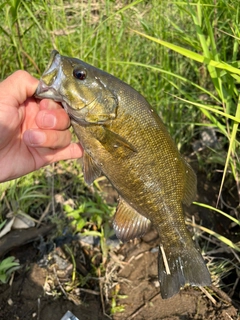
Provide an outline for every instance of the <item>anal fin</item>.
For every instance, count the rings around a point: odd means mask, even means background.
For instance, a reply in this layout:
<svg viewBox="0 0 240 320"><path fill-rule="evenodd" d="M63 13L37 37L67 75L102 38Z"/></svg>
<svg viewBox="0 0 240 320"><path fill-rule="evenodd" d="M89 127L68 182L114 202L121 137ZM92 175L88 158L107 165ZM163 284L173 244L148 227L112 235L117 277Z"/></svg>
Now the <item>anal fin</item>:
<svg viewBox="0 0 240 320"><path fill-rule="evenodd" d="M136 238L143 236L148 229L150 224L150 220L145 217L141 215L126 202L121 198L120 198L118 206L114 217L113 226L115 230L117 236L121 241L125 242L130 240Z"/></svg>
<svg viewBox="0 0 240 320"><path fill-rule="evenodd" d="M89 153L84 152L83 161L83 167L84 179L86 183L90 185L93 181L101 175L101 170L96 164L92 158L87 154Z"/></svg>

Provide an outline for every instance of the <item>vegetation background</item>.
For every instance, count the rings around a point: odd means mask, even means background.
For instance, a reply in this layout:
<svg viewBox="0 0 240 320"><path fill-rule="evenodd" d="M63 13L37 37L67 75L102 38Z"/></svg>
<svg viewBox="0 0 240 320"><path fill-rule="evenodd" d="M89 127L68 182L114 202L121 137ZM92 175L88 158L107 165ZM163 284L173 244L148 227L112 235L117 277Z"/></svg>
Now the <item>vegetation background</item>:
<svg viewBox="0 0 240 320"><path fill-rule="evenodd" d="M221 279L234 273L235 278L223 286L227 293L233 297L238 286L240 265L239 252L239 216L240 190L239 139L240 105L239 94L240 72L239 68L240 60L239 46L240 34L240 4L238 0L215 0L171 1L163 0L111 1L35 0L31 1L11 0L0 2L0 79L4 79L17 69L24 69L39 78L47 65L52 48L56 49L63 55L77 57L122 79L143 94L160 115L181 152L189 155L193 166L212 184L216 186L216 200L214 204L205 203L197 205L203 206L218 217L224 216L231 224L231 230L222 230L221 234L205 225L197 224L188 219L188 224L194 227L201 239L206 256L221 249L226 253L223 259L210 259L209 267L217 284L221 285ZM103 255L101 272L104 272L104 263L108 258L108 247L105 242L112 234L110 221L114 211L114 203L109 204L100 196L103 191L101 186L102 178L96 181L91 189L84 185L80 164L74 160L56 164L30 174L25 177L0 185L0 223L4 226L8 213L30 216L36 220L57 222L59 235L66 228L89 235L99 236L101 250ZM226 190L231 196L232 201L225 197Z"/></svg>

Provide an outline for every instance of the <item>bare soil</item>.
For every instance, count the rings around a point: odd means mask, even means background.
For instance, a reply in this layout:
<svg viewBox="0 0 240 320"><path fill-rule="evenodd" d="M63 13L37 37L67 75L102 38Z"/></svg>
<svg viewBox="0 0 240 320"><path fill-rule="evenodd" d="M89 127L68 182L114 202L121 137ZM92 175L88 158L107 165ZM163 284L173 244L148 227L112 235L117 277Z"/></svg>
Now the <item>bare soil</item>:
<svg viewBox="0 0 240 320"><path fill-rule="evenodd" d="M25 320L31 319L44 320L60 320L69 309L80 320L103 320L108 319L119 320L130 319L141 320L145 319L150 320L160 319L171 320L203 319L216 320L238 320L240 302L239 293L239 285L236 281L237 275L234 270L220 285L226 287L236 283L234 290L231 295L214 286L204 289L185 287L178 295L166 300L161 299L159 292L159 284L157 278L157 254L158 236L152 228L142 239L132 241L123 245L116 244L110 251L108 260L104 263L106 271L104 276L99 273L99 278L90 277L84 284L85 279L92 273L92 262L93 260L97 271L104 258L101 254L99 244L91 245L71 237L64 241L72 248L76 263L76 270L82 277L82 282L72 285L73 264L65 245L55 245L52 250L43 249L43 246L49 244L49 238L53 237L54 227L49 225L37 230L38 239L35 228L8 234L5 239L0 241L0 256L7 252L19 259L22 266L20 270L16 271L9 284L0 285L0 320L16 319ZM231 227L228 221L224 221L215 215L209 215L209 211L199 207L193 206L188 211L188 216L194 216L196 221L201 221L205 225L224 235L231 235ZM210 204L215 204L217 191L213 183L209 184L205 179L201 179L198 200ZM116 195L108 190L108 200L112 202ZM227 194L225 201L229 204L229 199ZM51 253L42 255L43 250ZM32 232L32 237L28 234ZM223 254L227 256L227 251Z"/></svg>
<svg viewBox="0 0 240 320"><path fill-rule="evenodd" d="M112 319L116 320L145 319L156 320L160 319L171 320L199 319L220 320L238 319L237 310L228 296L219 289L214 292L214 288L210 288L208 292L213 293L213 300L210 300L199 288L186 288L172 298L165 300L161 299L159 292L159 285L157 279L157 252L156 247L157 235L152 231L147 234L143 241L137 241L126 244L118 250L118 255L113 253L112 257L115 261L108 269L109 276L116 265L120 266L119 271L110 280L106 278L105 281L115 281L120 295L128 297L121 299L117 298L118 304L124 306L124 312L113 314ZM107 303L101 301L101 296L98 285L96 289L88 289L64 295L59 288L63 281L69 281L65 271L62 279L57 266L40 267L38 263L31 261L36 254L36 250L30 244L22 247L14 253L24 264L22 269L16 272L12 284L0 285L0 319L4 320L13 319L28 320L33 319L60 320L69 309L80 320L102 320L109 319L109 309ZM54 295L51 285L53 281L58 282L58 294ZM56 249L54 255L61 255L61 249ZM102 311L105 304L106 316Z"/></svg>

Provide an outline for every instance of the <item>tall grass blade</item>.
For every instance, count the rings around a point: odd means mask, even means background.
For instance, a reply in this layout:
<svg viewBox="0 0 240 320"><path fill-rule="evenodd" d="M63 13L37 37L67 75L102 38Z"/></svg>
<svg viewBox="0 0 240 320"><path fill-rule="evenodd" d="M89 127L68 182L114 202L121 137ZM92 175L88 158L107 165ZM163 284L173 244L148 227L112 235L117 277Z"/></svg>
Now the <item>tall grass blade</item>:
<svg viewBox="0 0 240 320"><path fill-rule="evenodd" d="M212 210L218 213L219 213L224 216L231 220L235 223L240 226L240 222L239 220L224 212L216 208L206 204L205 203L193 202L193 204L206 208L210 210Z"/></svg>
<svg viewBox="0 0 240 320"><path fill-rule="evenodd" d="M232 242L231 240L219 234L214 231L202 226L187 221L186 224L190 225L195 228L197 228L213 236L217 239L223 243L227 246L228 246L237 251L240 252L240 247Z"/></svg>
<svg viewBox="0 0 240 320"><path fill-rule="evenodd" d="M222 178L219 192L218 196L217 203L218 204L222 190L226 175L229 163L231 158L235 153L237 141L236 137L240 121L240 97L239 95L238 102L235 117L238 120L236 121L234 120L233 126L230 138L230 142L229 144L227 156L225 164Z"/></svg>
<svg viewBox="0 0 240 320"><path fill-rule="evenodd" d="M173 44L147 35L141 32L132 29L134 32L148 39L164 46L181 54L186 57L187 57L195 61L221 69L225 70L230 72L231 76L232 76L240 82L240 70L226 63L222 62L215 61L199 54L190 50L187 49Z"/></svg>

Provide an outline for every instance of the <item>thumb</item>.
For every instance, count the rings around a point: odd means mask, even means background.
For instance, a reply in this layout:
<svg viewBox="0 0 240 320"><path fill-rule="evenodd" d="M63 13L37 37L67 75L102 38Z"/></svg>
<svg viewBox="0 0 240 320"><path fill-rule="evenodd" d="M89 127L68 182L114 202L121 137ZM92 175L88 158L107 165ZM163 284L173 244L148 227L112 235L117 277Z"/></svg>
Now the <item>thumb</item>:
<svg viewBox="0 0 240 320"><path fill-rule="evenodd" d="M1 103L11 105L15 107L19 107L27 98L32 97L37 87L39 81L28 73L28 72L22 70L18 70L11 75L10 76L0 83L1 99Z"/></svg>

